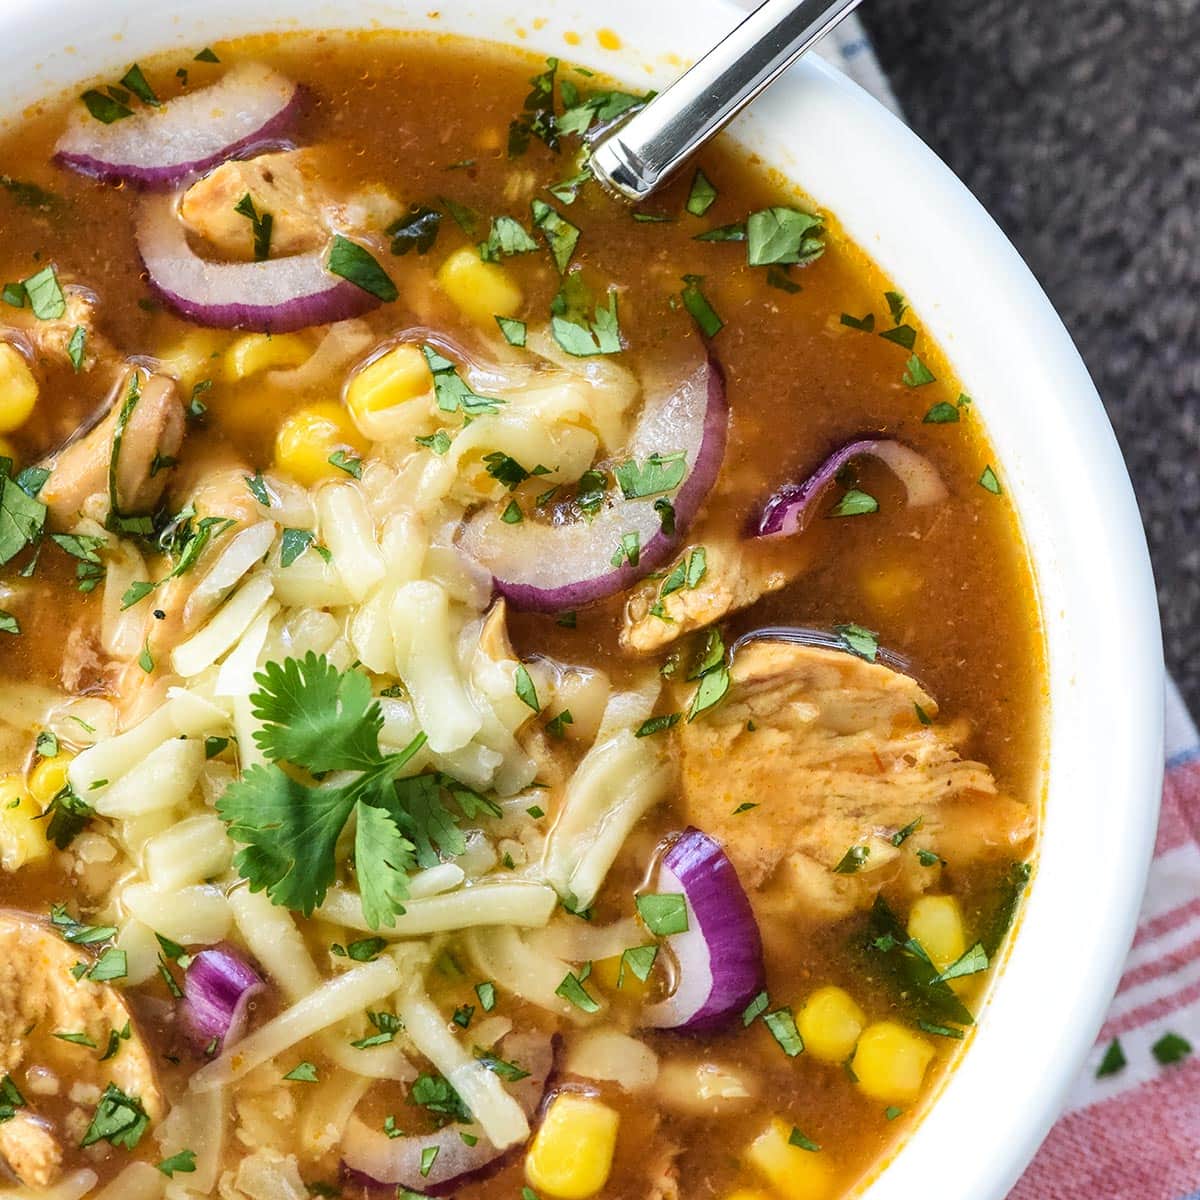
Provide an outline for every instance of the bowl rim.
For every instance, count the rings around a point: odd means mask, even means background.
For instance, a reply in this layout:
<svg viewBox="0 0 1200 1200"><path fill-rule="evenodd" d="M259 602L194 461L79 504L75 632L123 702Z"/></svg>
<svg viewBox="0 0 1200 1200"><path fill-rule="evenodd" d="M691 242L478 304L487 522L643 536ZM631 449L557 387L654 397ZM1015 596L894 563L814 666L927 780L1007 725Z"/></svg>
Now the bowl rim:
<svg viewBox="0 0 1200 1200"><path fill-rule="evenodd" d="M810 56L771 88L733 127L732 136L836 214L849 235L896 282L967 386L985 423L1032 559L1049 659L1047 802L1035 877L1019 927L970 1047L910 1135L863 1186L870 1200L908 1200L935 1177L946 1200L1001 1200L1052 1125L1102 1022L1131 940L1154 842L1162 774L1163 670L1157 608L1149 557L1133 491L1103 405L1065 328L1017 251L962 183L899 119L837 71ZM92 0L8 0L0 14L0 118L82 79L172 45L197 46L236 33L387 27L460 34L559 56L643 87L661 86L746 14L725 0L606 0L602 25L617 36L601 47L594 14L583 0L530 0L514 18L504 0L445 0L435 13L415 0L358 0L352 11L339 0L161 0L109 0L99 22Z"/></svg>

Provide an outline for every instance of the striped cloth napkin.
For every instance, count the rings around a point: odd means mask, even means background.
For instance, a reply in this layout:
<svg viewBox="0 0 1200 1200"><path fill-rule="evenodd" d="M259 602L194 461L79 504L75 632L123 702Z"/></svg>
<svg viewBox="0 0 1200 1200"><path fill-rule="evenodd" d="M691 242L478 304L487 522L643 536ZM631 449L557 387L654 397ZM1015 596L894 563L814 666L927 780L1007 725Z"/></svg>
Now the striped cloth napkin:
<svg viewBox="0 0 1200 1200"><path fill-rule="evenodd" d="M1135 939L1106 1022L1069 1098L1067 1107L1008 1200L1200 1200L1200 736L1172 682L1166 681L1166 772L1157 844ZM819 45L818 52L898 114L902 114L858 18L850 17Z"/></svg>

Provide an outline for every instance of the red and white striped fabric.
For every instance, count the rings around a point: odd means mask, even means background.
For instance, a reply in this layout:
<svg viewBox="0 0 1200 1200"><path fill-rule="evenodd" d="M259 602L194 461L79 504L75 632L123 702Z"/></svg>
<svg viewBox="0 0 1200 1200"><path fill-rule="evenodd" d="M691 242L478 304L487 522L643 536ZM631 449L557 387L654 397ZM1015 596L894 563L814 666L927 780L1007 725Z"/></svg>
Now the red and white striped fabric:
<svg viewBox="0 0 1200 1200"><path fill-rule="evenodd" d="M1157 845L1136 936L1108 1017L1062 1116L1008 1200L1200 1200L1200 737L1172 684L1168 683L1165 782ZM1126 1063L1121 1069L1096 1077L1115 1038ZM1158 1057L1178 1059L1164 1064Z"/></svg>

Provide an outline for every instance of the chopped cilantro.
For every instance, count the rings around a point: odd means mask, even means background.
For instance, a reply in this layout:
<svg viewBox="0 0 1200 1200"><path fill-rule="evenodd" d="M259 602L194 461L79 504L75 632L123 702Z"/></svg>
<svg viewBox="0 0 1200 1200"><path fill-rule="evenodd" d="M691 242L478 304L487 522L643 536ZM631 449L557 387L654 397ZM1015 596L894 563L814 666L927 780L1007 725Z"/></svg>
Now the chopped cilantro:
<svg viewBox="0 0 1200 1200"><path fill-rule="evenodd" d="M443 215L440 211L426 206L412 205L408 213L388 226L384 233L391 239L391 251L393 255L402 256L415 248L418 255L423 255L432 248L437 238Z"/></svg>
<svg viewBox="0 0 1200 1200"><path fill-rule="evenodd" d="M23 281L25 293L34 314L39 320L57 320L66 314L66 301L53 265L49 265Z"/></svg>
<svg viewBox="0 0 1200 1200"><path fill-rule="evenodd" d="M519 348L525 347L527 338L527 327L524 321L496 315L495 320L502 335L509 344Z"/></svg>
<svg viewBox="0 0 1200 1200"><path fill-rule="evenodd" d="M1127 1064L1127 1060L1120 1042L1118 1038L1114 1038L1107 1048L1095 1073L1097 1079L1107 1077L1118 1073L1124 1069Z"/></svg>
<svg viewBox="0 0 1200 1200"><path fill-rule="evenodd" d="M177 1173L192 1173L196 1171L196 1153L189 1149L185 1149L160 1161L157 1165L157 1169L169 1178L173 1177Z"/></svg>
<svg viewBox="0 0 1200 1200"><path fill-rule="evenodd" d="M121 1091L115 1084L109 1083L104 1092L80 1144L84 1148L103 1140L116 1147L133 1150L149 1126L149 1118L140 1100Z"/></svg>
<svg viewBox="0 0 1200 1200"><path fill-rule="evenodd" d="M832 511L832 515L836 517L845 517L875 513L879 510L878 501L871 495L861 490L852 488L847 491Z"/></svg>
<svg viewBox="0 0 1200 1200"><path fill-rule="evenodd" d="M613 473L624 497L628 499L642 498L671 491L679 486L688 470L684 452L679 451L664 455L653 452L642 465L632 458L616 466Z"/></svg>
<svg viewBox="0 0 1200 1200"><path fill-rule="evenodd" d="M772 1035L788 1057L797 1057L804 1049L804 1042L797 1028L792 1010L785 1007L764 1015L763 1020Z"/></svg>
<svg viewBox="0 0 1200 1200"><path fill-rule="evenodd" d="M767 991L761 991L751 1000L742 1014L743 1027L748 1027L761 1015L765 1012L769 1005L769 1000Z"/></svg>
<svg viewBox="0 0 1200 1200"><path fill-rule="evenodd" d="M844 312L840 316L840 323L845 326L869 333L874 331L875 323L874 313L868 313L860 319Z"/></svg>
<svg viewBox="0 0 1200 1200"><path fill-rule="evenodd" d="M317 1067L311 1061L302 1061L283 1076L284 1080L312 1083L320 1081Z"/></svg>
<svg viewBox="0 0 1200 1200"><path fill-rule="evenodd" d="M694 275L684 276L685 285L681 292L681 298L685 307L704 336L711 339L724 327L724 323L700 288L702 277Z"/></svg>
<svg viewBox="0 0 1200 1200"><path fill-rule="evenodd" d="M488 262L497 262L503 257L533 252L538 249L538 243L525 229L518 220L510 216L504 215L493 218L488 239L479 245L479 252L482 260Z"/></svg>
<svg viewBox="0 0 1200 1200"><path fill-rule="evenodd" d="M872 631L854 623L835 625L835 632L845 649L869 662L875 662L878 655L879 647L877 634Z"/></svg>
<svg viewBox="0 0 1200 1200"><path fill-rule="evenodd" d="M533 223L545 239L554 261L560 275L565 275L580 237L580 230L545 202L535 198L531 203Z"/></svg>
<svg viewBox="0 0 1200 1200"><path fill-rule="evenodd" d="M824 243L821 236L823 229L820 218L790 207L775 206L749 215L746 224L747 246L747 260L750 266L761 266L773 264L806 264L814 260L824 252Z"/></svg>
<svg viewBox="0 0 1200 1200"><path fill-rule="evenodd" d="M658 954L658 947L655 943L629 948L623 951L618 972L617 985L618 989L622 989L625 973L627 969L639 980L643 983L647 981L652 970Z"/></svg>
<svg viewBox="0 0 1200 1200"><path fill-rule="evenodd" d="M574 719L570 710L565 708L545 724L545 729L550 735L560 739L565 736L565 727L574 723Z"/></svg>
<svg viewBox="0 0 1200 1200"><path fill-rule="evenodd" d="M534 683L527 669L524 664L519 664L515 673L515 692L518 698L527 706L535 712L540 712L541 708Z"/></svg>
<svg viewBox="0 0 1200 1200"><path fill-rule="evenodd" d="M1173 1032L1167 1032L1152 1045L1151 1050L1154 1057L1160 1065L1167 1066L1180 1062L1192 1053L1192 1045L1183 1037Z"/></svg>
<svg viewBox="0 0 1200 1200"><path fill-rule="evenodd" d="M909 355L906 365L906 369L902 377L902 383L907 387L916 388L935 382L936 378L916 353Z"/></svg>
<svg viewBox="0 0 1200 1200"><path fill-rule="evenodd" d="M686 204L686 212L698 217L704 216L717 198L717 190L699 167L695 172Z"/></svg>
<svg viewBox="0 0 1200 1200"><path fill-rule="evenodd" d="M686 898L683 894L663 893L665 894L644 893L638 895L635 902L638 914L651 933L661 937L686 932L689 927Z"/></svg>
<svg viewBox="0 0 1200 1200"><path fill-rule="evenodd" d="M583 1012L592 1013L599 1011L600 1005L587 991L582 982L574 973L569 972L556 989L556 994Z"/></svg>
<svg viewBox="0 0 1200 1200"><path fill-rule="evenodd" d="M655 734L671 728L681 720L682 714L678 712L663 714L649 718L642 723L635 732L635 737L641 738Z"/></svg>
<svg viewBox="0 0 1200 1200"><path fill-rule="evenodd" d="M362 458L352 453L339 449L331 454L328 459L329 464L343 471L354 478L361 479L362 475Z"/></svg>
<svg viewBox="0 0 1200 1200"><path fill-rule="evenodd" d="M869 847L865 845L855 845L850 847L839 861L832 869L835 874L853 874L858 872L867 862L870 852Z"/></svg>
<svg viewBox="0 0 1200 1200"><path fill-rule="evenodd" d="M335 234L327 263L330 272L343 278L362 290L386 303L394 301L398 295L398 290L392 280L368 250L339 234Z"/></svg>
<svg viewBox="0 0 1200 1200"><path fill-rule="evenodd" d="M994 495L998 495L1002 494L1002 488L999 480L993 468L989 464L985 468L978 481L979 485L987 491Z"/></svg>
<svg viewBox="0 0 1200 1200"><path fill-rule="evenodd" d="M253 239L253 252L255 261L263 261L269 258L274 218L270 212L259 213L252 196L248 191L234 207L234 211L249 220ZM330 268L336 274L345 275L345 271L334 268L331 255Z"/></svg>

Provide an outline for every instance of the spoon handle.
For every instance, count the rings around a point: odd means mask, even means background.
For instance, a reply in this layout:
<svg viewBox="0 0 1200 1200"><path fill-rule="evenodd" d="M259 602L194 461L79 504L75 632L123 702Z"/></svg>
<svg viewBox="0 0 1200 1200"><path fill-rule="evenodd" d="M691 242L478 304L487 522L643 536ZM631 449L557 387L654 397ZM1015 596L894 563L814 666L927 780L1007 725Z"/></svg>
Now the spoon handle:
<svg viewBox="0 0 1200 1200"><path fill-rule="evenodd" d="M640 202L654 192L687 158L714 135L792 63L852 11L861 0L767 0L675 82L631 118L593 145L590 161L593 174L603 184L629 201Z"/></svg>

